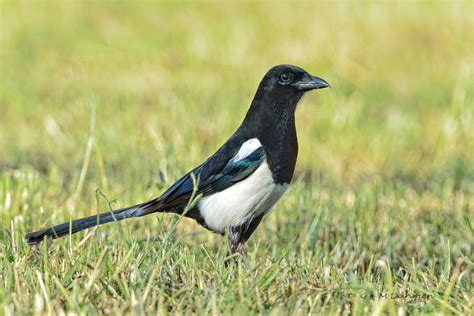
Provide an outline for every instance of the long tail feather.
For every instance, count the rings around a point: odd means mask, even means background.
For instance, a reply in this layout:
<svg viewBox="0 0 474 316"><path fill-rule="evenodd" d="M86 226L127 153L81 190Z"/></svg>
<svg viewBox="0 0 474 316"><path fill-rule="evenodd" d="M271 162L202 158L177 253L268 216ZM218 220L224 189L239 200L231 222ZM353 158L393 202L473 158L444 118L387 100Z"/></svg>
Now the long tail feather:
<svg viewBox="0 0 474 316"><path fill-rule="evenodd" d="M100 225L114 221L120 221L129 218L143 216L155 212L160 211L159 201L153 200L152 201L121 209L87 217L47 228L34 232L26 234L27 243L31 245L39 243L46 237L54 239L58 238L84 230L88 228Z"/></svg>

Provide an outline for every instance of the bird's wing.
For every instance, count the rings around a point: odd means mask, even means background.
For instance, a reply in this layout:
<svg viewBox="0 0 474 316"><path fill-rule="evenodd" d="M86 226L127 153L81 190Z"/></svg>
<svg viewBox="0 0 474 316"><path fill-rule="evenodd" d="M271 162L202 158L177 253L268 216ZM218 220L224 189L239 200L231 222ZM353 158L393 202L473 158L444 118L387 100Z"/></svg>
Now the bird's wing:
<svg viewBox="0 0 474 316"><path fill-rule="evenodd" d="M240 147L229 149L224 146L201 165L196 168L185 175L175 183L157 199L164 209L170 209L184 207L186 206L193 193L194 184L197 184L196 194L209 195L221 191L246 178L258 168L266 157L263 147L259 147L241 159L236 159ZM196 182L193 181L192 175L194 175Z"/></svg>

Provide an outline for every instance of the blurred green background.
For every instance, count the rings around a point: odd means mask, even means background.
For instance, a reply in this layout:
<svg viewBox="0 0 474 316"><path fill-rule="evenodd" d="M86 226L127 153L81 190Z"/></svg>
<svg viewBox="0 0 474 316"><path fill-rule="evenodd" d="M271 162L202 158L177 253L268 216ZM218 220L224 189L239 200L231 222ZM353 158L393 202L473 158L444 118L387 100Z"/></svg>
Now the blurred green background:
<svg viewBox="0 0 474 316"><path fill-rule="evenodd" d="M144 169L137 171L145 175L153 171L166 156L153 145L152 128L183 172L212 152L233 132L243 118L261 77L273 64L294 63L330 81L334 89L309 94L299 106L297 120L301 148L298 171L310 170L344 182L359 176L410 172L422 177L431 177L449 170L458 159L468 162L474 152L472 63L473 59L473 20L471 3L377 3L361 5L341 2L302 3L192 4L112 3L108 5L40 2L3 3L2 26L2 82L1 127L2 168L28 164L40 169L55 165L63 169L74 169L82 163L92 103L97 107L96 138L108 163L105 167L135 163Z"/></svg>
<svg viewBox="0 0 474 316"><path fill-rule="evenodd" d="M308 252L322 260L320 266L301 266L320 276L324 268L343 264L330 262L339 246L363 260L353 263L356 270L371 258L389 258L396 268L410 266L412 258L416 267L437 266L440 272L447 263L447 283L458 259L462 261L459 269L472 278L472 264L467 264L473 244L471 222L474 205L474 75L474 2L440 2L434 1L404 2L219 2L97 2L1 1L0 106L0 204L4 252L22 259L32 255L20 237L24 232L74 217L92 214L98 210L95 191L99 187L118 207L156 197L166 186L214 152L240 124L264 72L276 64L292 63L330 82L332 89L308 93L298 107L296 116L300 150L295 183L252 240L263 244L256 257L277 256L272 244L282 248L293 239L299 250L290 250L290 259ZM183 247L192 253L197 239L214 253L225 251L225 241L218 236L207 233L185 241ZM4 280L6 288L20 296L20 289L39 289L34 272L31 279L18 280L19 288ZM156 232L157 224L131 222L133 237ZM293 295L282 294L275 302L291 302L281 308L293 308L305 291L300 288ZM459 311L470 305L461 294L446 303ZM4 292L5 301L20 309L30 302L28 298L14 300ZM180 231L200 230L188 220L177 227ZM414 310L435 311L437 302ZM84 303L76 311L98 311ZM52 299L62 300L58 290L51 289ZM13 271L4 265L3 273L15 279ZM104 302L99 294L90 301ZM111 233L117 228L109 227L100 229ZM8 239L16 229L16 239ZM336 312L338 304L327 309ZM243 304L250 309L257 303ZM269 310L277 303L268 303Z"/></svg>

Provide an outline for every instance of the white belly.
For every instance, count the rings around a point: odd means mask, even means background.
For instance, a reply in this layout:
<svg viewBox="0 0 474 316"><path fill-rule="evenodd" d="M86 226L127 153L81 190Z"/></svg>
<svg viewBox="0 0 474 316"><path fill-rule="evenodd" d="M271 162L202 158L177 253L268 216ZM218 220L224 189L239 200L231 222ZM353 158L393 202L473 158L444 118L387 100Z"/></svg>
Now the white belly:
<svg viewBox="0 0 474 316"><path fill-rule="evenodd" d="M203 198L198 203L200 212L208 227L218 232L223 232L226 228L239 225L256 216L269 211L285 192L287 188L288 184L280 185L274 183L271 172L265 159L261 166L254 171L248 178L237 183L225 190Z"/></svg>

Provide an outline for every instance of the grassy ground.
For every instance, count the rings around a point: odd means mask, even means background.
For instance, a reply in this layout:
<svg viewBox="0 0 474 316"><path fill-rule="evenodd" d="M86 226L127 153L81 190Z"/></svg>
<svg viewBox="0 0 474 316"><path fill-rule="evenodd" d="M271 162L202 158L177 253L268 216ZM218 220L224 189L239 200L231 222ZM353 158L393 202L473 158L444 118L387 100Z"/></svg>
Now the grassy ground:
<svg viewBox="0 0 474 316"><path fill-rule="evenodd" d="M1 2L0 200L0 314L65 313L195 313L344 314L418 314L427 313L466 314L474 308L473 291L474 159L473 2L368 3L336 2L306 3L208 4L95 3ZM259 228L236 265L225 268L226 240L201 228L189 220L167 215L156 215L102 227L36 247L29 247L23 238L25 232L108 209L108 200L115 209L155 197L178 177L208 156L233 132L243 118L260 78L270 66L292 62L329 81L334 88L308 94L300 104L296 115L300 146L296 175L288 192Z"/></svg>

